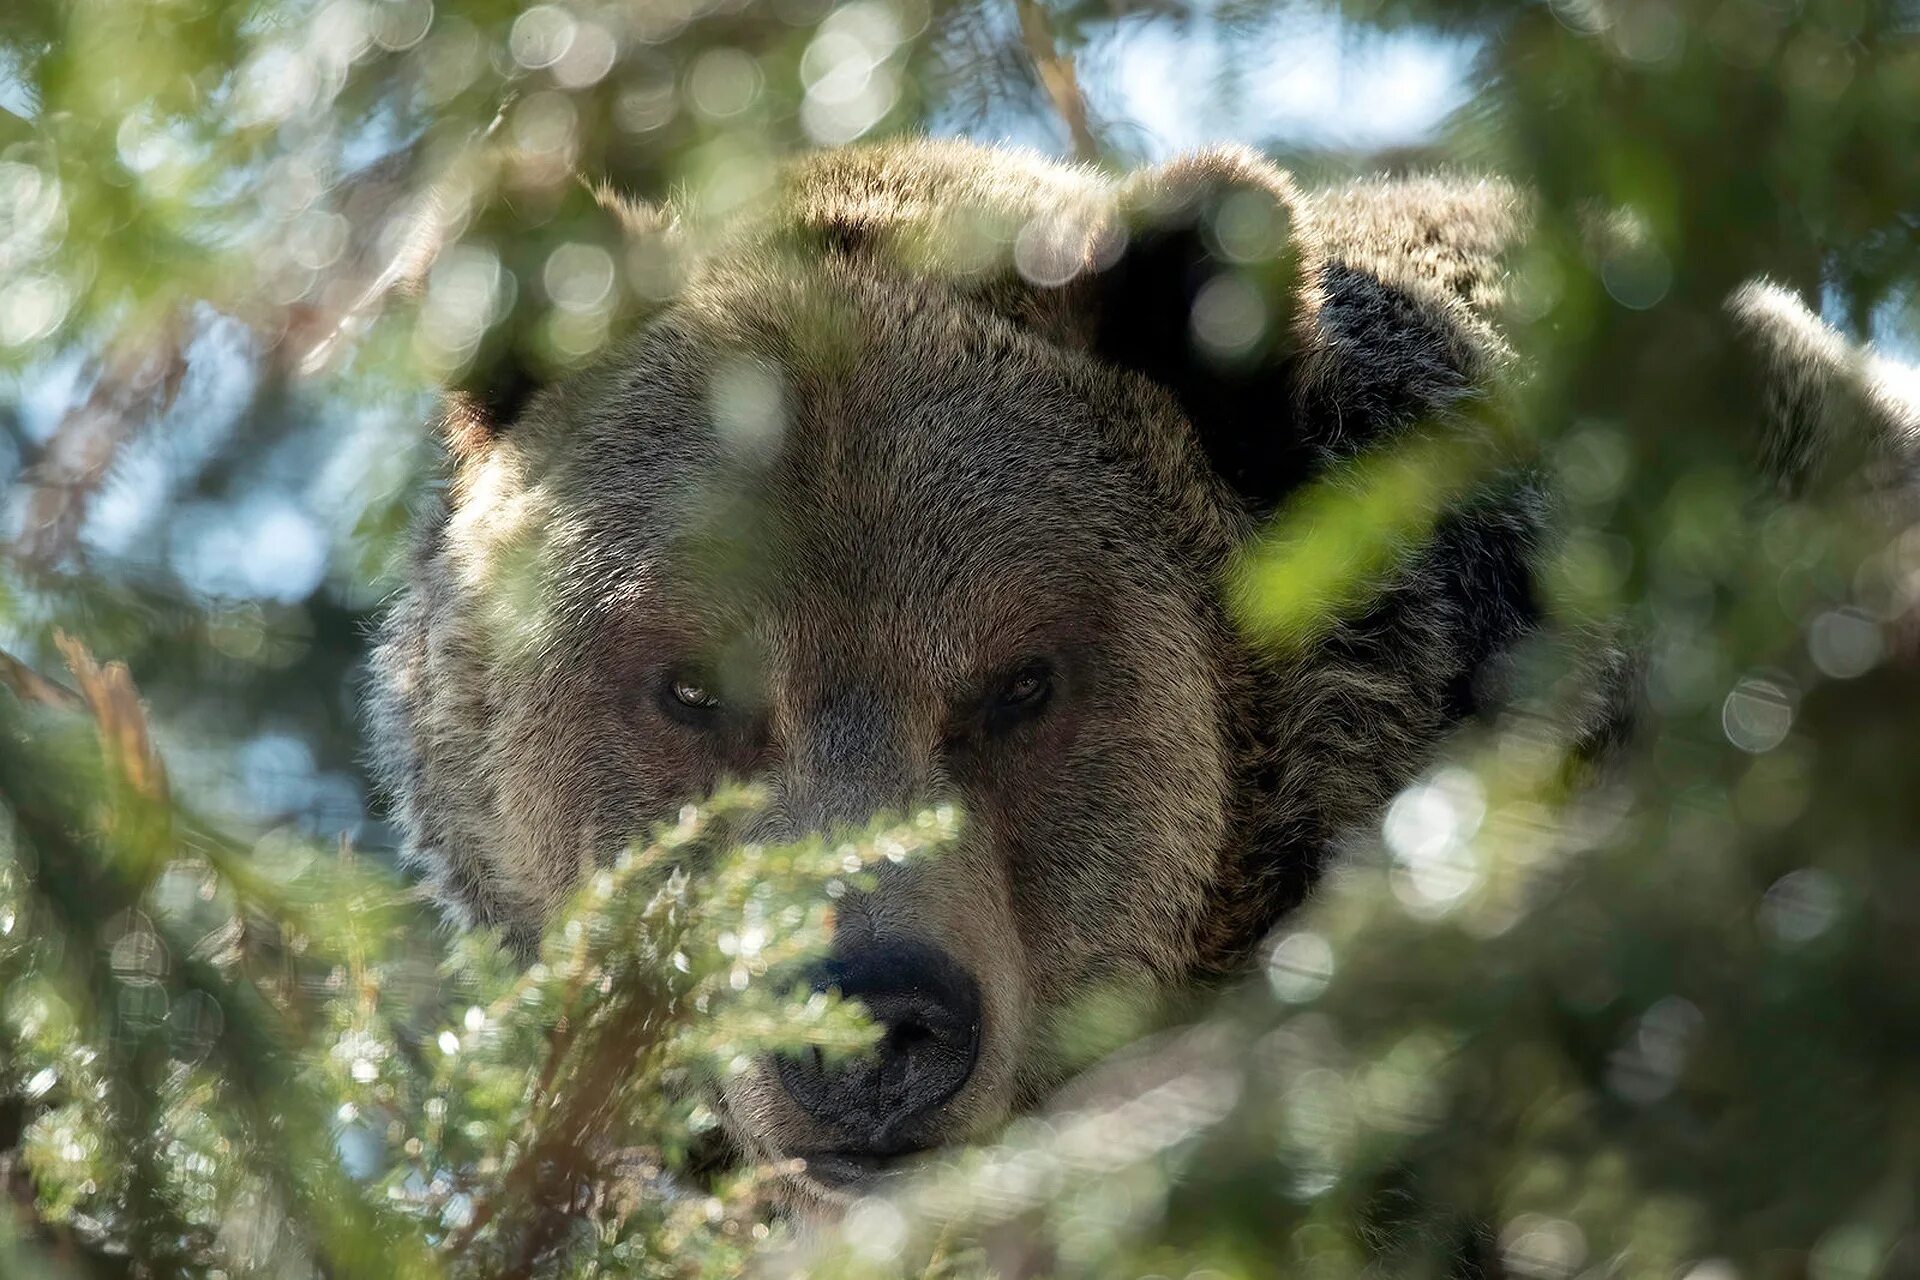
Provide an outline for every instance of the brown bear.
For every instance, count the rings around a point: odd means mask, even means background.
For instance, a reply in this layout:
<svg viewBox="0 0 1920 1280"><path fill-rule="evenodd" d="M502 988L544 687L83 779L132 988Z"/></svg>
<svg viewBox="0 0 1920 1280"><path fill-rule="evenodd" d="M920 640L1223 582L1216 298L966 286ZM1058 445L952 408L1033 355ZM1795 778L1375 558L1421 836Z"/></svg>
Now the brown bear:
<svg viewBox="0 0 1920 1280"><path fill-rule="evenodd" d="M896 869L840 909L823 981L864 1002L886 1035L875 1058L833 1069L802 1059L765 1062L727 1090L728 1128L746 1156L805 1158L804 1199L854 1191L892 1159L983 1134L1058 1088L1066 1067L1048 1032L1054 1015L1095 989L1171 992L1235 967L1305 894L1345 833L1367 823L1489 693L1502 658L1537 621L1530 565L1543 524L1540 491L1522 468L1461 498L1360 604L1285 646L1255 643L1235 621L1232 584L1249 540L1291 494L1393 436L1417 430L1484 431L1508 353L1491 321L1521 201L1499 181L1420 179L1308 192L1251 152L1214 150L1117 180L1022 153L919 140L822 154L791 166L769 204L696 247L671 298L584 370L541 387L495 370L449 409L452 479L443 503L423 520L409 576L374 655L373 737L410 858L455 919L530 938L583 875L726 778L756 779L771 799L762 835L796 835L952 800L966 817L958 848ZM669 215L613 205L640 238L671 235Z"/></svg>

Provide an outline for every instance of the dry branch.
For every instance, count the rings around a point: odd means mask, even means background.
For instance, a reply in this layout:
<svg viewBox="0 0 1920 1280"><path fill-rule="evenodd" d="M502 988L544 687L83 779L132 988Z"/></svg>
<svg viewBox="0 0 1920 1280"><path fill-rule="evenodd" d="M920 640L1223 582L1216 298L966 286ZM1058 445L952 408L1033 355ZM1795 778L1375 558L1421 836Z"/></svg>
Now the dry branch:
<svg viewBox="0 0 1920 1280"><path fill-rule="evenodd" d="M1035 72L1053 107L1067 128L1076 157L1090 161L1099 158L1101 147L1091 127L1087 108L1071 55L1061 52L1055 39L1050 19L1040 0L1016 0L1023 41Z"/></svg>
<svg viewBox="0 0 1920 1280"><path fill-rule="evenodd" d="M99 664L81 641L61 632L54 639L80 688L80 695L98 725L104 752L120 773L140 794L155 799L165 799L165 777L152 741L145 710L125 664L117 661Z"/></svg>
<svg viewBox="0 0 1920 1280"><path fill-rule="evenodd" d="M85 708L84 700L75 692L42 676L10 654L0 651L0 685L6 686L22 703L65 710L81 710Z"/></svg>

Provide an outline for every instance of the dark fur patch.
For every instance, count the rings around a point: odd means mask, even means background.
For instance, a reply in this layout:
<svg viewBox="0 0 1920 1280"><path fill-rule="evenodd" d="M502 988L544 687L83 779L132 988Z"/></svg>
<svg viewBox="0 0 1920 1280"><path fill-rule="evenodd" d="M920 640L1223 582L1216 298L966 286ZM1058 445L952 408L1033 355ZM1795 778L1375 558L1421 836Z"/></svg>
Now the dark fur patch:
<svg viewBox="0 0 1920 1280"><path fill-rule="evenodd" d="M1190 224L1138 232L1119 259L1096 279L1093 350L1105 360L1137 371L1172 392L1192 426L1203 451L1216 473L1256 516L1267 514L1310 476L1315 449L1298 425L1294 402L1298 370L1287 348L1292 315L1284 311L1270 320L1269 348L1244 359L1225 361L1196 347L1192 324L1195 302L1222 266L1207 249L1198 226Z"/></svg>
<svg viewBox="0 0 1920 1280"><path fill-rule="evenodd" d="M1475 355L1447 316L1366 271L1337 261L1326 264L1319 281L1324 299L1315 316L1313 359L1320 375L1301 385L1299 412L1316 444L1327 452L1346 457L1377 444L1401 427L1448 413L1476 393Z"/></svg>

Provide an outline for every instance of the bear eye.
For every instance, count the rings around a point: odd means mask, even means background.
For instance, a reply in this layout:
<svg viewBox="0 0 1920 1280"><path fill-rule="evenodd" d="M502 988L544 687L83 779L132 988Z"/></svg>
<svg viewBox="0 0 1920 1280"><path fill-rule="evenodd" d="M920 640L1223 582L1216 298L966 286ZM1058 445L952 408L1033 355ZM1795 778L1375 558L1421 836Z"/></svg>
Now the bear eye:
<svg viewBox="0 0 1920 1280"><path fill-rule="evenodd" d="M1007 676L995 694L990 711L990 720L994 728L1004 729L1016 722L1038 713L1047 703L1053 688L1053 670L1046 661L1037 659L1022 664Z"/></svg>
<svg viewBox="0 0 1920 1280"><path fill-rule="evenodd" d="M672 694L679 703L690 708L707 709L716 708L720 700L703 686L692 681L684 679L678 679L672 682Z"/></svg>
<svg viewBox="0 0 1920 1280"><path fill-rule="evenodd" d="M701 673L679 672L669 675L662 685L662 704L669 714L684 721L704 722L710 714L722 708L721 699L713 692L710 680Z"/></svg>

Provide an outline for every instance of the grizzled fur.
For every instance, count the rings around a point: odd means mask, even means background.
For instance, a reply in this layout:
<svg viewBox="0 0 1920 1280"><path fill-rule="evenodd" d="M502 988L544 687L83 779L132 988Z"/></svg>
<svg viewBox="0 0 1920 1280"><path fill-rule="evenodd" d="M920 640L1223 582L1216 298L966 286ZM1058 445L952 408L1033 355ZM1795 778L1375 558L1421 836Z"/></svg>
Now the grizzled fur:
<svg viewBox="0 0 1920 1280"><path fill-rule="evenodd" d="M1020 154L919 141L823 154L788 171L770 208L698 248L678 296L592 367L517 404L455 404L454 475L443 506L424 522L409 580L375 655L374 738L410 858L455 919L531 935L586 871L726 777L756 778L773 798L768 835L820 829L951 797L967 816L961 847L922 866L895 869L839 917L841 934L929 939L979 978L984 1028L977 1068L918 1146L978 1135L1059 1085L1048 1016L1102 985L1161 992L1235 965L1309 887L1344 831L1371 818L1480 698L1487 669L1534 621L1527 567L1540 524L1539 500L1524 478L1458 508L1366 608L1291 650L1265 651L1237 631L1226 598L1234 563L1263 518L1332 463L1422 422L1465 422L1509 357L1490 322L1519 202L1503 184L1433 179L1308 192L1250 152L1210 151L1119 181ZM729 1089L730 1129L751 1155L807 1151L824 1138L764 1067ZM1231 271L1259 284L1268 324L1247 349L1212 357L1192 337L1195 300ZM1052 684L1038 711L1007 712L998 692L1037 661ZM720 710L692 717L665 695L690 672L721 695Z"/></svg>

